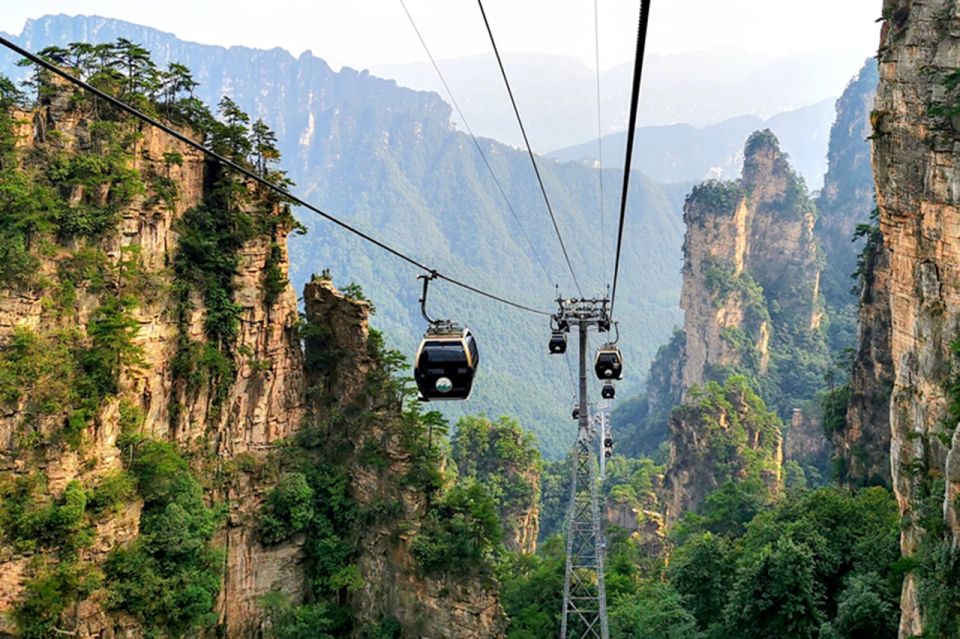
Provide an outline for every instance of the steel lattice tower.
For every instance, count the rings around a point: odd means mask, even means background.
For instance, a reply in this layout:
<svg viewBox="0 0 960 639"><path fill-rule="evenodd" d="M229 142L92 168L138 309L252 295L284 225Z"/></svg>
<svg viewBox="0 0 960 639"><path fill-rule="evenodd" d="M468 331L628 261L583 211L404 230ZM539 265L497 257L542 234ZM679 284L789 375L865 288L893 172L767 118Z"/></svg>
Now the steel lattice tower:
<svg viewBox="0 0 960 639"><path fill-rule="evenodd" d="M586 357L587 349L587 330L590 325L603 326L606 319L606 300L579 300L575 301L560 301L561 310L557 318L579 328L579 405L578 432L573 452L570 500L568 509L567 546L561 629L561 639L608 638L607 613L604 577L605 543L602 530L595 471L595 432L588 406Z"/></svg>

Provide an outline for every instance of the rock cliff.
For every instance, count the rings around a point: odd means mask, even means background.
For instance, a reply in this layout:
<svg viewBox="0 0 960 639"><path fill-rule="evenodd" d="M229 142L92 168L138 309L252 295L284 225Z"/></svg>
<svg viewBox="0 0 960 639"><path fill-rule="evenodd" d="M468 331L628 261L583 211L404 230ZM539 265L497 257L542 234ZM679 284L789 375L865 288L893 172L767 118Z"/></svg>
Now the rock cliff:
<svg viewBox="0 0 960 639"><path fill-rule="evenodd" d="M774 136L768 130L753 134L745 145L742 180L733 183L708 182L694 188L685 203L684 280L680 306L685 310L684 328L685 336L683 384L686 389L710 379L721 379L732 370L745 370L761 376L770 372L772 348L792 333L805 334L816 333L820 325L819 272L816 241L813 235L814 211L801 178L791 169Z"/></svg>
<svg viewBox="0 0 960 639"><path fill-rule="evenodd" d="M326 279L316 277L305 286L304 299L307 322L323 328L322 336L307 338L308 379L317 405L314 418L325 424L329 462L344 466L350 481L350 495L364 515L362 524L354 530L337 531L338 535L356 535L359 552L356 562L364 585L348 596L355 612L358 630L375 628L385 620L395 620L405 636L474 639L504 636L505 618L497 596L496 582L490 577L466 578L448 575L425 576L411 550L411 541L415 539L428 513L431 492L420 489L412 479L417 469L419 451L411 445L410 422L405 423L399 406L370 391L370 380L379 374L368 327L369 303L344 296ZM323 360L322 368L309 365Z"/></svg>
<svg viewBox="0 0 960 639"><path fill-rule="evenodd" d="M812 395L826 356L821 327L822 304L819 292L820 267L814 231L815 211L802 180L790 167L775 138L768 130L754 133L746 142L742 179L734 182L709 181L694 188L684 206L685 236L681 305L685 311L684 330L677 333L681 345L662 351L673 356L651 379L662 380L651 387L663 397L647 399L647 406L675 406L677 396L683 399L669 418L671 450L664 483L664 504L669 520L698 507L706 495L728 480L757 477L774 493L780 488L783 453L780 419L767 415L762 401L744 385L749 384L782 417L794 417ZM823 454L826 446L815 414L793 420L787 448L804 464ZM755 417L766 429L762 437L748 426ZM762 470L752 462L762 458ZM739 389L723 389L731 383Z"/></svg>
<svg viewBox="0 0 960 639"><path fill-rule="evenodd" d="M6 542L0 556L0 632L14 635L57 632L82 637L142 636L160 631L177 634L197 626L230 637L259 637L271 623L264 598L278 594L295 606L311 593L310 539L295 535L278 543L265 543L261 518L267 501L274 496L289 447L309 424L325 419L331 441L350 445L338 452L322 447L327 462L347 469L349 499L378 514L337 534L360 539L354 562L357 578L341 594L356 613L352 626L359 635L387 619L410 637L494 637L503 635L504 620L492 578L424 575L409 548L427 514L428 494L403 481L414 456L394 392L383 392L382 343L367 330L368 304L339 294L328 281L315 280L306 288L306 320L301 319L287 273L286 237L294 223L287 207L250 184L240 183L190 148L47 79L37 108L21 108L5 93L0 111L4 265L0 292L0 528ZM158 579L188 579L166 593L191 600L177 605L150 594L152 569ZM377 439L388 468L376 473L360 461L362 445ZM186 558L201 567L188 578L169 570ZM204 135L188 126L186 135Z"/></svg>
<svg viewBox="0 0 960 639"><path fill-rule="evenodd" d="M878 483L889 485L889 396L892 383L889 355L889 306L886 293L888 256L870 213L875 209L874 183L870 160L871 114L878 80L876 59L870 59L850 83L837 103L837 117L831 132L828 169L823 188L817 199L819 214L815 231L825 258L822 289L829 320L827 338L832 352L841 352L854 344L854 353L848 386L833 391L835 399L847 402L845 420L841 405L832 435L837 458L834 467L840 480L851 485ZM859 331L854 331L859 306Z"/></svg>
<svg viewBox="0 0 960 639"><path fill-rule="evenodd" d="M958 582L955 569L960 528L956 500L960 487L957 459L960 443L957 434L958 317L960 313L960 144L960 95L957 70L960 66L960 7L953 1L886 0L884 4L879 60L880 82L873 114L873 162L883 248L889 253L878 263L878 287L888 300L893 388L890 397L890 466L894 488L903 517L901 549L915 567L904 579L900 636L948 636L956 632ZM876 312L869 305L861 319L868 327L875 319Z"/></svg>
<svg viewBox="0 0 960 639"><path fill-rule="evenodd" d="M672 525L684 513L696 511L708 495L728 481L753 480L763 487L768 495L776 495L781 488L783 458L780 422L776 415L766 410L758 396L751 390L745 377L730 377L723 386L715 382L691 389L687 399L670 417L671 451L664 479L661 500L667 523Z"/></svg>

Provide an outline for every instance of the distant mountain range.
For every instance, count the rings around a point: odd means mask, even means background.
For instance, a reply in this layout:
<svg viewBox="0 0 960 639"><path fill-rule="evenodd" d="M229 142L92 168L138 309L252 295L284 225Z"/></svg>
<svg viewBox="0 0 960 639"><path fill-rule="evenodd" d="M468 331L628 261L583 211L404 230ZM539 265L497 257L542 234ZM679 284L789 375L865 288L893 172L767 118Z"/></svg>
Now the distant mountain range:
<svg viewBox="0 0 960 639"><path fill-rule="evenodd" d="M285 51L197 45L147 27L104 18L53 16L28 22L22 34L11 37L32 50L75 41L103 42L122 36L144 45L158 62L179 61L190 67L201 84L196 95L211 104L226 93L255 117L262 117L274 130L297 193L435 267L484 288L546 310L552 310L556 280L568 296L573 290L526 154L493 140L480 140L523 225L527 240L506 208L469 138L451 127L449 106L435 94L402 88L393 82L347 68L335 73L323 60L306 53L295 59ZM432 288L431 311L468 322L479 338L483 356L474 399L464 405L443 408L452 417L465 411L515 415L538 435L546 455L561 456L571 443L569 410L573 387L565 362L546 355L547 318L517 311L440 283ZM618 307L629 379L620 388L625 395L639 386L656 346L665 341L679 319L680 253L683 231L680 208L687 185L663 186L637 173L632 181ZM312 273L331 267L336 283L359 282L378 308L373 324L386 332L390 344L411 355L423 328L416 302L419 292L415 269L307 214L308 235L291 238L292 277L298 290ZM599 232L597 171L580 163L544 161L542 165L546 186L586 294L600 293L612 270L614 189L607 190L606 237ZM0 53L0 72L22 75L14 55ZM622 170L607 168L605 178L610 185L622 181ZM544 276L537 257L551 274Z"/></svg>
<svg viewBox="0 0 960 639"><path fill-rule="evenodd" d="M811 190L820 188L827 165L826 152L830 129L835 117L835 98L830 98L807 107L778 114L765 120L757 116L745 115L700 128L685 124L638 127L633 157L634 167L660 182L698 181L709 178L732 179L738 176L742 162L743 141L754 131L769 128L778 136L783 150L790 155L791 163L803 176ZM619 132L603 136L603 165L607 167L623 167L626 132ZM548 157L562 161L597 162L598 146L595 140L549 153Z"/></svg>
<svg viewBox="0 0 960 639"><path fill-rule="evenodd" d="M840 95L860 64L842 65L826 53L807 53L781 57L767 57L728 48L662 56L650 54L645 61L639 122L646 127L682 123L703 127L748 114L764 120L784 112L797 110ZM578 59L552 55L505 52L504 61L534 149L543 153L597 139L595 73ZM522 143L493 55L480 55L437 61L476 133L515 145ZM632 65L619 65L601 73L603 135L625 130ZM444 93L433 69L427 64L376 65L370 71L412 88ZM826 131L820 155L826 155Z"/></svg>

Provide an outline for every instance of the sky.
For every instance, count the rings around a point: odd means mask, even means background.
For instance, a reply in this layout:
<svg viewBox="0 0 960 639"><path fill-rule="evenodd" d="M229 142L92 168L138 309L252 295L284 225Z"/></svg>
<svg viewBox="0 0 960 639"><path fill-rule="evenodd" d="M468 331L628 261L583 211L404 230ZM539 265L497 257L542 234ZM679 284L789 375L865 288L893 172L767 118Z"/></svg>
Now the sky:
<svg viewBox="0 0 960 639"><path fill-rule="evenodd" d="M309 49L335 67L367 68L380 64L427 61L409 26L399 0L163 0L148 2L131 0L0 0L0 31L18 34L27 19L56 13L97 15L130 21L173 33L180 38L205 44L242 45L260 48L281 47L297 55ZM836 54L838 62L860 61L877 47L881 0L653 0L647 50L658 55L727 47L769 55L787 55L808 50ZM594 67L593 1L587 0L487 0L483 3L501 51L562 54L579 58L590 68ZM490 52L477 4L471 0L405 0L437 59L445 59ZM605 69L633 59L639 0L599 0L600 67Z"/></svg>

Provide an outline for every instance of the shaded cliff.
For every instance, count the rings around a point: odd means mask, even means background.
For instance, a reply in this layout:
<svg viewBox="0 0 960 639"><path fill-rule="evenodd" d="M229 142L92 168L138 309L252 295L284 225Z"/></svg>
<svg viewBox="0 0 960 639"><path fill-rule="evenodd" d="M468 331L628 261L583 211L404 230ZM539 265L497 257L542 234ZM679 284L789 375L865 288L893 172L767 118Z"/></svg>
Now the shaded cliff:
<svg viewBox="0 0 960 639"><path fill-rule="evenodd" d="M867 241L861 253L858 333L848 387L845 420L833 434L840 462L836 466L839 473L838 479L849 484L891 483L890 448L891 437L890 422L890 397L894 379L891 352L890 260L891 256L877 227L870 226Z"/></svg>
<svg viewBox="0 0 960 639"><path fill-rule="evenodd" d="M878 279L885 284L890 307L890 350L894 383L890 398L891 466L893 485L903 518L901 546L912 567L904 582L900 636L957 637L960 582L957 573L957 544L960 534L956 497L959 491L957 422L958 319L960 308L960 160L956 150L960 135L960 94L957 71L960 66L960 8L952 1L887 0L884 4L879 61L880 82L873 114L873 163L879 213L879 231L890 260L882 262ZM872 310L869 306L861 321L870 325Z"/></svg>
<svg viewBox="0 0 960 639"><path fill-rule="evenodd" d="M852 485L880 482L889 485L889 395L892 382L889 355L890 326L887 282L888 256L871 212L875 207L873 175L870 159L871 114L878 80L876 60L870 59L837 102L837 119L831 132L828 171L817 204L820 213L815 230L826 259L823 275L823 293L829 319L827 338L833 353L840 353L854 345L853 357L849 380L826 395L823 405L825 413L824 425L836 448L834 467L837 479ZM859 307L859 330L855 330ZM845 368L850 362L838 362Z"/></svg>
<svg viewBox="0 0 960 639"><path fill-rule="evenodd" d="M828 336L832 349L848 348L855 339L857 292L851 279L857 268L857 254L863 249L865 241L857 235L858 226L869 223L870 213L875 205L873 175L870 160L870 113L872 109L878 80L877 63L872 57L850 82L836 104L836 118L831 130L828 152L828 169L824 177L824 185L815 202L819 213L814 231L825 258L821 289L829 314Z"/></svg>

